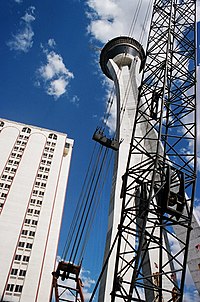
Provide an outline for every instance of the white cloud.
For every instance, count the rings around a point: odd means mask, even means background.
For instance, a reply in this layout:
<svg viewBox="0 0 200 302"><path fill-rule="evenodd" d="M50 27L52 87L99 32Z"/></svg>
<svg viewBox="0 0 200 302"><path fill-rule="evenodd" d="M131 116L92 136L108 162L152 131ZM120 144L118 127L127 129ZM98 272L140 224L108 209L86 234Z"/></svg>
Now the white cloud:
<svg viewBox="0 0 200 302"><path fill-rule="evenodd" d="M24 1L22 0L13 0L17 3L22 3Z"/></svg>
<svg viewBox="0 0 200 302"><path fill-rule="evenodd" d="M83 283L83 291L84 297L86 302L89 301L91 294L92 294L91 287L96 283L95 280L90 277L90 271L86 270L83 267L81 270L80 277Z"/></svg>
<svg viewBox="0 0 200 302"><path fill-rule="evenodd" d="M34 13L35 7L32 6L28 8L28 9L23 17L21 17L20 28L17 33L12 35L12 37L7 43L7 44L10 49L10 50L14 50L26 53L29 51L33 44L33 39L34 33L31 24L35 19Z"/></svg>
<svg viewBox="0 0 200 302"><path fill-rule="evenodd" d="M54 48L56 45L56 43L54 39L52 38L48 40L48 43L49 47Z"/></svg>
<svg viewBox="0 0 200 302"><path fill-rule="evenodd" d="M57 54L56 52L42 46L43 51L46 56L47 61L46 65L42 65L37 71L39 79L39 84L40 84L41 80L44 84L46 91L47 94L56 97L54 98L58 98L66 93L68 85L69 85L69 81L74 78L74 77L73 73L68 70L65 65L61 56L61 55ZM55 46L56 44L54 40L55 39L49 39L48 42L48 46L51 48Z"/></svg>
<svg viewBox="0 0 200 302"><path fill-rule="evenodd" d="M73 78L73 74L66 68L62 58L59 54L57 54L53 51L51 51L51 52L47 54L47 61L48 61L47 65L43 66L40 68L40 72L44 79L47 80L51 79L55 76L59 76L66 75L66 77L71 78Z"/></svg>
<svg viewBox="0 0 200 302"><path fill-rule="evenodd" d="M66 86L68 85L68 81L64 78L60 77L59 78L54 80L50 82L50 85L47 92L49 95L53 95L54 96L59 97L66 92Z"/></svg>
<svg viewBox="0 0 200 302"><path fill-rule="evenodd" d="M78 107L79 106L79 102L80 100L78 96L76 95L75 94L72 98L71 100L70 98L70 102Z"/></svg>
<svg viewBox="0 0 200 302"><path fill-rule="evenodd" d="M88 32L96 39L104 43L108 40L114 37L121 35L130 35L134 34L134 38L139 39L142 30L146 31L146 28L143 28L144 21L147 10L148 4L151 5L152 1L144 0L140 7L140 1L124 0L104 0L106 1L98 0L88 0L87 2L88 8L87 15L90 20L90 23L88 27ZM136 12L135 14L132 12Z"/></svg>

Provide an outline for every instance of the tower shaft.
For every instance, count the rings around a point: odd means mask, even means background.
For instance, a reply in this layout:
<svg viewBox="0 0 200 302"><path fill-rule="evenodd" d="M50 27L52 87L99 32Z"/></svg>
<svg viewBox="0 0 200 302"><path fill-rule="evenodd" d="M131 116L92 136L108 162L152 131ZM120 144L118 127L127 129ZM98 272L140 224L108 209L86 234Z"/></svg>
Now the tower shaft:
<svg viewBox="0 0 200 302"><path fill-rule="evenodd" d="M120 197L122 184L122 177L124 173L128 157L131 139L131 136L136 109L138 95L139 71L142 68L144 59L144 53L142 48L138 42L131 38L125 37L120 37L110 41L105 47L101 55L101 61L100 61L102 69L107 76L113 80L115 84L117 108L116 133L117 140L121 141L119 151L115 153L115 162L111 197L110 202L107 237L104 259L106 259L112 244L117 234L117 230L120 219L121 211L121 201ZM115 263L116 247L114 247L114 251L109 259L108 265L101 281L100 288L99 301L110 301L110 294L112 290L113 270Z"/></svg>

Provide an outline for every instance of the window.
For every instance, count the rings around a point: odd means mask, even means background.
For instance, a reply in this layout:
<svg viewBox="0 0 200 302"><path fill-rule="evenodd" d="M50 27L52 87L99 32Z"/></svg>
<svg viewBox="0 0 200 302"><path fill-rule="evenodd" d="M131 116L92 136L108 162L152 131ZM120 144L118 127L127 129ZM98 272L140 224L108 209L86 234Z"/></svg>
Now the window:
<svg viewBox="0 0 200 302"><path fill-rule="evenodd" d="M29 231L29 236L34 237L35 236L35 232L31 231Z"/></svg>
<svg viewBox="0 0 200 302"><path fill-rule="evenodd" d="M35 199L31 199L30 203L35 204L36 199L35 201Z"/></svg>
<svg viewBox="0 0 200 302"><path fill-rule="evenodd" d="M39 210L35 210L34 213L34 214L39 215L40 213L40 211Z"/></svg>
<svg viewBox="0 0 200 302"><path fill-rule="evenodd" d="M22 132L31 133L31 129L27 127L24 127L22 130Z"/></svg>
<svg viewBox="0 0 200 302"><path fill-rule="evenodd" d="M45 168L45 172L49 172L50 169L49 168Z"/></svg>
<svg viewBox="0 0 200 302"><path fill-rule="evenodd" d="M20 261L22 256L17 254L15 256L15 260Z"/></svg>
<svg viewBox="0 0 200 302"><path fill-rule="evenodd" d="M28 224L30 224L31 219L30 221L30 219L25 219L25 223Z"/></svg>
<svg viewBox="0 0 200 302"><path fill-rule="evenodd" d="M11 271L11 275L17 275L18 269L14 269L14 267Z"/></svg>
<svg viewBox="0 0 200 302"><path fill-rule="evenodd" d="M26 274L26 270L20 270L19 275L20 276L25 276Z"/></svg>
<svg viewBox="0 0 200 302"><path fill-rule="evenodd" d="M38 174L37 176L38 178L42 178L42 174Z"/></svg>
<svg viewBox="0 0 200 302"><path fill-rule="evenodd" d="M15 292L22 292L22 290L23 286L21 285L16 285L15 288Z"/></svg>
<svg viewBox="0 0 200 302"><path fill-rule="evenodd" d="M29 256L23 256L23 260L24 262L28 262L30 258Z"/></svg>
<svg viewBox="0 0 200 302"><path fill-rule="evenodd" d="M27 248L31 249L32 248L32 244L31 243L27 243L26 245L26 249Z"/></svg>
<svg viewBox="0 0 200 302"><path fill-rule="evenodd" d="M42 201L40 200L38 200L37 203L37 205L42 205Z"/></svg>
<svg viewBox="0 0 200 302"><path fill-rule="evenodd" d="M38 221L32 220L32 225L37 225Z"/></svg>
<svg viewBox="0 0 200 302"><path fill-rule="evenodd" d="M4 126L4 122L2 121L0 121L0 127L3 127Z"/></svg>
<svg viewBox="0 0 200 302"><path fill-rule="evenodd" d="M28 209L28 213L33 213L33 209Z"/></svg>
<svg viewBox="0 0 200 302"><path fill-rule="evenodd" d="M44 195L44 192L40 191L39 190L39 195L42 196Z"/></svg>
<svg viewBox="0 0 200 302"><path fill-rule="evenodd" d="M8 195L5 193L3 193L2 192L1 197L5 197L4 198Z"/></svg>
<svg viewBox="0 0 200 302"><path fill-rule="evenodd" d="M55 140L57 140L57 135L56 135L52 133L50 135L49 133L49 138L51 138Z"/></svg>
<svg viewBox="0 0 200 302"><path fill-rule="evenodd" d="M5 184L5 188L10 188L10 185L9 184Z"/></svg>
<svg viewBox="0 0 200 302"><path fill-rule="evenodd" d="M22 230L22 235L27 235L28 234L28 230Z"/></svg>
<svg viewBox="0 0 200 302"><path fill-rule="evenodd" d="M41 187L46 187L46 183L41 183Z"/></svg>
<svg viewBox="0 0 200 302"><path fill-rule="evenodd" d="M37 190L33 190L33 194L38 194L38 191Z"/></svg>
<svg viewBox="0 0 200 302"><path fill-rule="evenodd" d="M35 185L38 186L40 185L40 182L36 182Z"/></svg>
<svg viewBox="0 0 200 302"><path fill-rule="evenodd" d="M9 180L13 180L14 177L13 176L9 176L8 178Z"/></svg>
<svg viewBox="0 0 200 302"><path fill-rule="evenodd" d="M3 183L0 183L0 184L1 189L4 185Z"/></svg>
<svg viewBox="0 0 200 302"><path fill-rule="evenodd" d="M12 292L14 288L14 284L7 284L7 288L6 289L7 291L11 291Z"/></svg>
<svg viewBox="0 0 200 302"><path fill-rule="evenodd" d="M25 242L19 242L18 246L20 247L24 247L25 246Z"/></svg>

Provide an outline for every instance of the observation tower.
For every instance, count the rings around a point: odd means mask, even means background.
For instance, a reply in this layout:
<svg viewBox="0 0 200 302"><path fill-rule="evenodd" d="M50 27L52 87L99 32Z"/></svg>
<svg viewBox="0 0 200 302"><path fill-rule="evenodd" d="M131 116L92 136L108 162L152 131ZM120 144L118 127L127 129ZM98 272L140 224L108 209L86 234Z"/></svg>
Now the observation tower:
<svg viewBox="0 0 200 302"><path fill-rule="evenodd" d="M121 214L121 205L122 203L120 198L122 185L122 178L125 172L126 164L127 164L132 132L136 109L138 96L138 87L140 84L141 78L140 73L144 67L145 59L145 54L143 49L139 42L132 38L125 36L120 36L109 41L102 50L100 58L100 63L103 73L109 78L114 81L116 93L116 116L116 129L115 136L116 140L120 142L119 150L115 154L114 173L113 177L112 188L109 211L108 226L104 259L106 259L111 248L112 243L115 241L116 236ZM100 285L99 298L99 302L106 301L110 301L110 296L113 284L113 272L116 259L116 245L115 245L107 266L102 278ZM136 161L142 156L139 156L133 160Z"/></svg>

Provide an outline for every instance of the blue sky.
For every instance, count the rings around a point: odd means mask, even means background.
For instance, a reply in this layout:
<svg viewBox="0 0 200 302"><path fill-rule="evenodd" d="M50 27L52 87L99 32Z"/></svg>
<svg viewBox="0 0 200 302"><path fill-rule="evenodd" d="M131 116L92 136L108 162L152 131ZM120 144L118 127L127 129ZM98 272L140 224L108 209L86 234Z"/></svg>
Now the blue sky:
<svg viewBox="0 0 200 302"><path fill-rule="evenodd" d="M130 27L132 18L138 1L122 0L60 0L56 1L50 0L0 0L0 54L1 62L0 77L1 117L7 119L51 129L67 133L69 137L75 140L67 194L67 202L64 214L64 218L59 249L61 254L64 239L68 230L70 218L73 214L74 206L78 198L94 144L91 138L104 112L107 92L103 77L98 64L99 48L110 39L118 35L124 35L133 34L135 38L139 38L147 5L150 1L144 0L138 17L132 28ZM91 253L85 261L85 269L91 271L90 278L97 279L103 250L102 245L104 235L102 234L98 244L94 246L91 241L89 245L90 250L97 254L91 266ZM102 210L106 207L109 197L104 192ZM99 219L98 223L105 231L107 220L107 216L104 221ZM199 192L196 199L200 200ZM200 214L200 205L198 209Z"/></svg>

